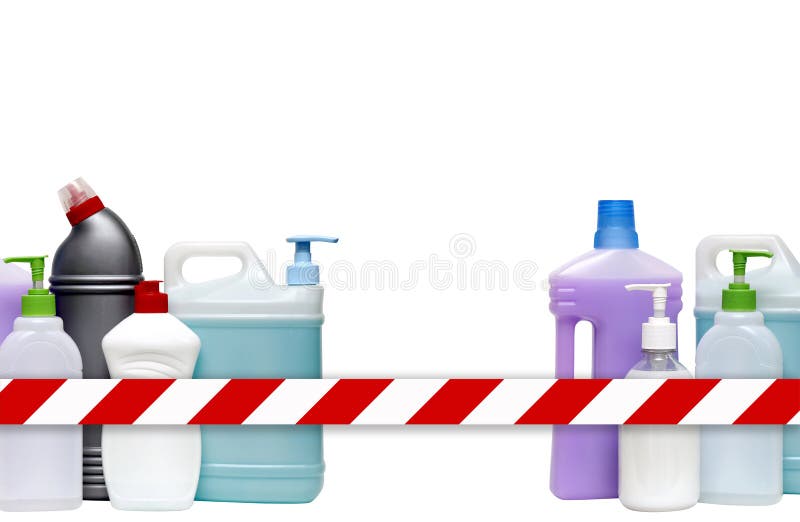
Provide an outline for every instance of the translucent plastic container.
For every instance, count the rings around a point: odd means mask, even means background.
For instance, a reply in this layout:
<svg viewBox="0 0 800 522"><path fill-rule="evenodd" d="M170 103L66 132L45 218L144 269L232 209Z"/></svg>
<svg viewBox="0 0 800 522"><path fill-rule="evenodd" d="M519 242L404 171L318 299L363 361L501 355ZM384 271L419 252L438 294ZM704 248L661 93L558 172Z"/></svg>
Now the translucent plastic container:
<svg viewBox="0 0 800 522"><path fill-rule="evenodd" d="M720 294L732 280L732 275L725 276L717 268L717 255L729 249L753 249L768 250L774 254L768 267L748 271L747 280L758 293L758 310L763 314L765 326L775 335L781 345L783 360L783 378L800 378L800 265L781 237L774 235L716 235L704 238L696 248L696 304L695 311L697 344L714 323L714 315L721 310ZM786 426L784 431L783 454L783 487L785 493L800 494L800 426Z"/></svg>
<svg viewBox="0 0 800 522"><path fill-rule="evenodd" d="M698 426L623 425L619 427L619 497L622 504L630 509L642 511L669 511L687 509L698 502L700 487L700 439ZM665 314L666 302L670 285L666 284L626 285L628 291L647 291L653 294L653 315L642 326L642 358L626 375L626 379L692 379L692 374L676 359L677 337L677 325L669 321Z"/></svg>
<svg viewBox="0 0 800 522"><path fill-rule="evenodd" d="M622 503L630 509L641 511L670 511L690 508L698 502L700 483L700 431L698 426L674 426L639 425L635 426L620 426L620 452L619 456L620 478L619 496ZM631 369L626 379L663 379L692 378L691 373L681 366L660 371Z"/></svg>
<svg viewBox="0 0 800 522"><path fill-rule="evenodd" d="M766 505L778 502L782 495L782 426L752 426L703 426L701 430L701 502L723 504L748 505ZM756 378L767 379L780 378L782 374L781 348L775 336L764 324L763 314L756 312L721 312L716 313L715 324L704 336L698 346L696 365L697 378Z"/></svg>
<svg viewBox="0 0 800 522"><path fill-rule="evenodd" d="M80 426L7 426L0 426L0 509L7 511L42 511L76 509L82 504L82 430ZM82 377L82 366L78 347L64 331L60 317L19 317L14 324L14 330L0 346L0 378L69 378L78 379Z"/></svg>
<svg viewBox="0 0 800 522"><path fill-rule="evenodd" d="M318 285L280 286L275 284L250 246L245 243L179 243L169 249L165 258L165 285L170 301L170 310L201 338L202 348L194 374L194 378L321 378L321 337L323 288ZM324 469L321 426L202 426L202 465L196 500L277 503L300 503L312 501L321 492ZM196 284L183 279L182 268L186 260L193 257L236 257L242 262L242 269L232 276Z"/></svg>

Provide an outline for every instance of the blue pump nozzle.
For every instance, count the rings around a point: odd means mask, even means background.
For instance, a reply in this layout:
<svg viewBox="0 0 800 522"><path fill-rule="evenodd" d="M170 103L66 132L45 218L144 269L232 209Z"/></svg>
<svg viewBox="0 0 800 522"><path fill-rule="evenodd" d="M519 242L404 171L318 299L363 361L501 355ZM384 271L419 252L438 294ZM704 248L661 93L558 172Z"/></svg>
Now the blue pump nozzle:
<svg viewBox="0 0 800 522"><path fill-rule="evenodd" d="M287 242L295 243L295 248L294 263L287 268L287 284L292 286L297 285L314 285L319 284L319 267L311 262L311 253L310 248L312 242L318 242L337 243L339 238L324 236L294 236L287 238Z"/></svg>
<svg viewBox="0 0 800 522"><path fill-rule="evenodd" d="M599 200L598 205L598 212L597 229L594 239L594 247L618 249L631 248L639 248L638 237L635 227L633 201L629 200Z"/></svg>

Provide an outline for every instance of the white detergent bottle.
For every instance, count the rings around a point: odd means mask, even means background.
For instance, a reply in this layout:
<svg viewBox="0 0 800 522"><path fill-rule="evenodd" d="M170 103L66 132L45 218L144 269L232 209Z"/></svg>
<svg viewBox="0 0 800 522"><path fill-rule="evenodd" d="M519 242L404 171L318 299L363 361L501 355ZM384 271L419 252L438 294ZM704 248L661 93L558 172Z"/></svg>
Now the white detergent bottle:
<svg viewBox="0 0 800 522"><path fill-rule="evenodd" d="M701 430L701 502L721 504L762 505L777 503L782 497L782 426L753 425L749 426L703 426ZM772 253L763 251L733 250L734 280L722 293L722 311L715 313L714 325L702 338L698 344L696 358L696 374L698 378L746 378L769 379L782 377L782 354L779 342L770 329L765 326L763 314L756 309L756 293L745 281L746 262L749 257L772 257Z"/></svg>
<svg viewBox="0 0 800 522"><path fill-rule="evenodd" d="M199 479L201 460L201 435L199 426L138 426L104 425L102 435L103 461L105 480L111 504L117 509L130 510L180 510L189 508L193 503ZM143 281L135 287L134 313L115 326L102 340L103 351L112 378L191 378L200 348L200 338L178 319L168 313L168 299L166 294L159 292L159 281Z"/></svg>
<svg viewBox="0 0 800 522"><path fill-rule="evenodd" d="M82 426L57 426L7 425L0 427L0 509L8 511L41 511L75 509L81 505L83 489L82 471L83 465ZM63 329L62 319L56 316L55 296L43 287L44 261L43 257L5 258L5 262L28 262L31 266L33 286L22 298L21 315L15 320L13 329L0 346L0 378L22 378L45 379L82 378L82 361L77 345Z"/></svg>
<svg viewBox="0 0 800 522"><path fill-rule="evenodd" d="M699 430L696 426L624 425L620 427L619 446L619 499L626 508L641 511L669 511L685 509L696 504L699 496L700 458ZM668 283L658 284L632 284L625 287L628 291L639 290L652 292L654 313L647 323L642 323L642 358L625 376L630 379L691 379L692 375L676 358L676 325L665 315Z"/></svg>

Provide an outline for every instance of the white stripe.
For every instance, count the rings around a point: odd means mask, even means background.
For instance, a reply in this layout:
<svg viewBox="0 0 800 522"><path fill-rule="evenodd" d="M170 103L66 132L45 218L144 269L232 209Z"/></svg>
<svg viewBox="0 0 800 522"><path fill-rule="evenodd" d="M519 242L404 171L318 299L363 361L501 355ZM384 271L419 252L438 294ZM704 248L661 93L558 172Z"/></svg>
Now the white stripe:
<svg viewBox="0 0 800 522"><path fill-rule="evenodd" d="M401 379L392 381L386 389L354 420L352 424L367 425L398 425L405 424L449 379Z"/></svg>
<svg viewBox="0 0 800 522"><path fill-rule="evenodd" d="M789 422L788 424L795 425L800 425L800 412L797 413Z"/></svg>
<svg viewBox="0 0 800 522"><path fill-rule="evenodd" d="M622 379L611 381L569 424L591 425L596 424L622 424L664 383L665 379Z"/></svg>
<svg viewBox="0 0 800 522"><path fill-rule="evenodd" d="M138 425L143 424L155 425L176 424L187 424L231 379L178 379L133 423Z"/></svg>
<svg viewBox="0 0 800 522"><path fill-rule="evenodd" d="M550 388L555 381L554 379L505 379L465 418L462 424L477 425L509 425L513 424Z"/></svg>
<svg viewBox="0 0 800 522"><path fill-rule="evenodd" d="M6 387L11 381L13 379L0 379L0 391Z"/></svg>
<svg viewBox="0 0 800 522"><path fill-rule="evenodd" d="M709 425L716 424L727 425L732 424L775 380L737 379L721 380L680 422L680 424L704 424Z"/></svg>
<svg viewBox="0 0 800 522"><path fill-rule="evenodd" d="M265 401L245 420L243 424L284 424L288 425L295 424L323 397L339 379L295 379L285 381L279 385Z"/></svg>
<svg viewBox="0 0 800 522"><path fill-rule="evenodd" d="M51 424L74 425L79 423L118 383L120 379L70 379L65 382L24 424Z"/></svg>

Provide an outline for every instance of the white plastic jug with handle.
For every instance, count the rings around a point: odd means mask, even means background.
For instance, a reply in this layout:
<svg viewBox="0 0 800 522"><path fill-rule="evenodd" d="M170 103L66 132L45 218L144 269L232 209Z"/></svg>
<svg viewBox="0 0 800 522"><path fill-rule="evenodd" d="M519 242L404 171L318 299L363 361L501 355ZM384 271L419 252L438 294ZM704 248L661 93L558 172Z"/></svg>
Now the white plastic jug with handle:
<svg viewBox="0 0 800 522"><path fill-rule="evenodd" d="M733 280L733 275L725 276L717 269L717 257L721 252L731 249L768 250L774 255L769 266L748 272L748 283L757 293L757 308L763 313L766 325L777 337L783 352L783 377L788 378L800 378L800 265L782 239L776 235L715 235L704 238L698 245L696 252L696 337L697 343L714 324L714 315L721 310L720 294ZM784 493L800 493L800 427L792 426L784 429Z"/></svg>
<svg viewBox="0 0 800 522"><path fill-rule="evenodd" d="M310 243L314 241L335 242L335 238L301 236L288 239L296 244L295 264L287 271L288 286L275 284L253 249L246 243L180 243L170 247L165 256L165 287L169 297L170 311L192 329L201 339L202 345L193 378L321 378L321 339L323 287L319 285L319 268L311 262ZM217 426L202 427L202 463L196 499L201 500L245 502L310 502L321 491L324 470L321 426ZM241 269L236 274L200 283L189 282L182 275L183 266L188 259L199 257L231 257L240 259Z"/></svg>

